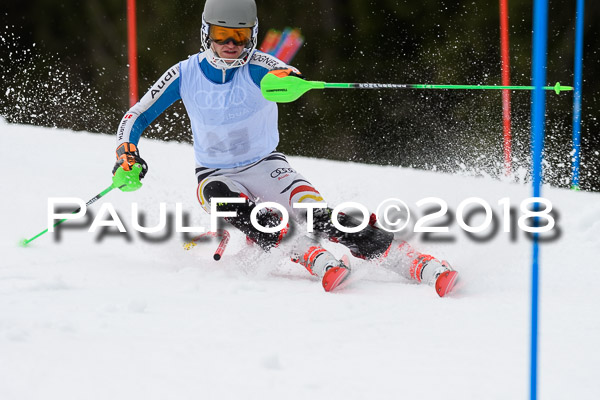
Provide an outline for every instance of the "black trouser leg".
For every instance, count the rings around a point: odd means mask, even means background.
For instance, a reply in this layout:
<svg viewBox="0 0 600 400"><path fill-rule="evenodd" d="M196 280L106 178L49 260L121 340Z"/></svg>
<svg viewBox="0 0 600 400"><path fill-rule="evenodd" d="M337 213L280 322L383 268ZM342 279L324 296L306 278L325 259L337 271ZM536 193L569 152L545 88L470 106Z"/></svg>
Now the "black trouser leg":
<svg viewBox="0 0 600 400"><path fill-rule="evenodd" d="M379 229L373 226L369 225L359 232L353 233L345 233L336 228L331 221L332 210L328 208L314 211L314 229L319 235L332 241L341 243L348 248L355 257L366 259L373 259L382 255L390 246L394 237L392 233ZM343 213L338 213L338 220L341 225L349 228L358 226L361 223L355 218Z"/></svg>
<svg viewBox="0 0 600 400"><path fill-rule="evenodd" d="M238 229L266 251L278 245L285 233L284 229L278 232L270 233L262 232L255 228L251 222L250 217L252 211L256 205L240 193L232 191L226 184L217 180L206 183L203 189L203 196L209 203L213 197L218 197L233 198L244 197L246 201L243 203L220 203L216 206L217 211L234 211L238 215L235 217L226 217L223 219ZM274 227L279 225L280 221L280 217L275 213L268 210L264 210L257 215L258 223L265 227Z"/></svg>

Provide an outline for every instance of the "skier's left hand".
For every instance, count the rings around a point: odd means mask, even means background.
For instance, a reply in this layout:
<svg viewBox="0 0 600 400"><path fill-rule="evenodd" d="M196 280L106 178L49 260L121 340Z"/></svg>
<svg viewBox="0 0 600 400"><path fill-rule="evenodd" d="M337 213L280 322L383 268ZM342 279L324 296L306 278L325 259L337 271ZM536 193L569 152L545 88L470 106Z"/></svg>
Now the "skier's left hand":
<svg viewBox="0 0 600 400"><path fill-rule="evenodd" d="M268 72L280 78L281 78L289 76L294 76L302 79L306 79L299 70L298 70L294 68L275 68L271 70Z"/></svg>

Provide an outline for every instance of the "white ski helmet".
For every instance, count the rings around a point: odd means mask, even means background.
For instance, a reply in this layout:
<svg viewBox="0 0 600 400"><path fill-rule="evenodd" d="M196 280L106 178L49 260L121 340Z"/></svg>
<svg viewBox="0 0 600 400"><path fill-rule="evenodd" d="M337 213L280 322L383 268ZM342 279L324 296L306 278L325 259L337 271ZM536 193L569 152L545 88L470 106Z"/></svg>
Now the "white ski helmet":
<svg viewBox="0 0 600 400"><path fill-rule="evenodd" d="M206 54L207 59L213 66L223 69L236 68L242 66L248 62L257 45L258 27L257 13L255 0L206 0L204 11L202 17L201 42L202 49ZM211 26L230 28L250 28L250 39L244 44L244 48L240 56L234 60L218 57L211 47L211 43L210 32Z"/></svg>

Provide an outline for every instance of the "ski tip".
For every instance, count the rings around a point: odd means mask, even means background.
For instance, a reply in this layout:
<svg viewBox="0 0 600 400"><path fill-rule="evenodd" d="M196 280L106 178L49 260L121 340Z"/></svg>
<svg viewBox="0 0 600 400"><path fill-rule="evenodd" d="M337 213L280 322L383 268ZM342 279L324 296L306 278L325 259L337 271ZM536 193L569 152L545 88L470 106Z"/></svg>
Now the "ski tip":
<svg viewBox="0 0 600 400"><path fill-rule="evenodd" d="M457 281L458 275L458 271L446 271L441 274L437 279L435 285L436 290L437 294L441 297L445 296L453 290Z"/></svg>
<svg viewBox="0 0 600 400"><path fill-rule="evenodd" d="M183 248L188 251L197 245L194 241L190 241L192 242L187 242L183 244Z"/></svg>
<svg viewBox="0 0 600 400"><path fill-rule="evenodd" d="M346 280L350 273L350 271L348 268L341 266L337 266L330 269L323 275L322 284L325 291L328 292L332 291L336 288L343 282Z"/></svg>

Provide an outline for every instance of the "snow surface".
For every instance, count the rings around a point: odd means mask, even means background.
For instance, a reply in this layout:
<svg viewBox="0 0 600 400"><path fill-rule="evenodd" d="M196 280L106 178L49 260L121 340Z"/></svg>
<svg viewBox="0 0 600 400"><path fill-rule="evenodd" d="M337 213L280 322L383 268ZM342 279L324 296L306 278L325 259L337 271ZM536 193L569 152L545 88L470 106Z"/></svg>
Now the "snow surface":
<svg viewBox="0 0 600 400"><path fill-rule="evenodd" d="M302 267L287 260L281 249L265 256L246 246L240 234L232 231L232 241L221 262L211 258L217 242L206 242L184 252L180 235L159 243L148 243L132 230L129 242L121 236L106 236L101 240L85 230L63 230L60 243L49 233L35 240L28 248L17 247L17 241L46 229L48 197L78 197L86 201L110 185L115 140L111 136L8 124L0 120L3 228L0 232L0 399L438 399L515 399L528 397L531 244L520 231L515 242L500 230L491 240L481 243L471 240L453 223L450 230L454 243L424 242L420 236L409 237L414 247L450 261L460 273L461 283L454 294L441 300L430 286L412 284L395 274L354 259L352 279L336 293L327 293ZM598 379L600 320L597 286L600 281L600 195L545 187L543 193L560 213L560 238L541 247L540 348L540 399L600 399L600 384ZM530 196L529 186L494 180L404 169L290 157L291 165L312 181L331 204L355 200L374 210L384 198L399 197L416 210L415 202L430 195L444 198L454 212L461 200L478 195L499 211L498 200L509 196L513 205ZM158 221L158 202L166 202L170 212L179 201L195 225L209 226L208 218L197 205L192 149L189 145L141 139L141 152L151 168L142 189L132 193L112 192L89 209L96 212L104 202L112 203L128 228L132 228L130 202L137 202L151 226ZM327 246L339 256L346 250L329 242Z"/></svg>

